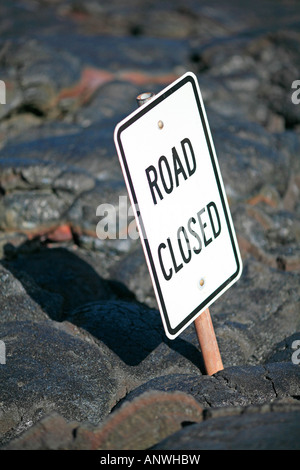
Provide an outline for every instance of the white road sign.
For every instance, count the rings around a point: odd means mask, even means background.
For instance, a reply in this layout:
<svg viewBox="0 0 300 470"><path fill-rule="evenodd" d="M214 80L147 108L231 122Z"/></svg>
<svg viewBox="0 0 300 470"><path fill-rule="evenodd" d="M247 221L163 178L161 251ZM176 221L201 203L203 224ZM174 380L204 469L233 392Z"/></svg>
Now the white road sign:
<svg viewBox="0 0 300 470"><path fill-rule="evenodd" d="M241 276L242 264L225 192L196 75L188 72L143 105L116 126L114 137L115 143L131 202L136 218L141 240L166 334L171 340L177 336L204 310L208 307Z"/></svg>

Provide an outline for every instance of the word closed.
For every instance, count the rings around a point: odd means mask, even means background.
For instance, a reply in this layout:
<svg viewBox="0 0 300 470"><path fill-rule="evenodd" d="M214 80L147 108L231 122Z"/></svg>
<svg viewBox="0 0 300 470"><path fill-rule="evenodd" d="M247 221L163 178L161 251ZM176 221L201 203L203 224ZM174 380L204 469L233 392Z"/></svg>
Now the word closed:
<svg viewBox="0 0 300 470"><path fill-rule="evenodd" d="M180 226L176 233L177 237L173 241L168 237L166 241L159 244L158 249L158 255L160 266L164 277L168 282L173 275L181 270L183 266L191 261L193 255L199 255L204 247L206 247L221 234L221 226L219 214L215 203L212 200L210 203L188 219L186 226ZM165 265L166 261L169 268L167 272ZM206 229L210 229L209 233Z"/></svg>

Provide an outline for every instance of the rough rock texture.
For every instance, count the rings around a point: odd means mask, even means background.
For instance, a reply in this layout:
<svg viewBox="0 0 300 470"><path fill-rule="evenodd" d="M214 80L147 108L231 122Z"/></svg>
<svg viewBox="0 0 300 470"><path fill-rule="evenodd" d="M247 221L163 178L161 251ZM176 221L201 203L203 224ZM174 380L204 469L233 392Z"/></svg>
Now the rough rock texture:
<svg viewBox="0 0 300 470"><path fill-rule="evenodd" d="M299 449L300 345L300 108L298 86L300 55L300 12L297 0L229 2L200 0L160 2L73 0L21 0L17 2L1 1L0 79L5 83L6 99L0 106L0 358L0 447L9 449ZM225 369L210 377L206 375L193 324L172 342L165 336L140 241L126 236L133 218L113 139L115 125L136 108L136 96L143 91L158 92L189 69L196 74L200 85L243 260L242 278L210 308ZM101 232L98 206L109 203L116 224Z"/></svg>
<svg viewBox="0 0 300 470"><path fill-rule="evenodd" d="M93 426L89 424L81 424L77 422L68 422L55 412L43 419L17 439L9 443L5 448L12 450L16 449L33 450L57 449L80 450L142 450L150 447L189 423L203 421L203 410L193 398L181 392L161 393L152 391L137 398L131 403L125 404L119 412L113 413L99 426ZM59 427L59 434L56 433Z"/></svg>
<svg viewBox="0 0 300 470"><path fill-rule="evenodd" d="M152 448L156 450L223 450L299 450L299 420L300 416L299 403L282 403L274 405L266 405L258 407L229 409L219 415L217 413L213 418L179 431Z"/></svg>
<svg viewBox="0 0 300 470"><path fill-rule="evenodd" d="M197 376L189 374L177 374L159 377L145 383L128 394L117 406L117 408L125 401L130 401L146 391L153 390L164 391L171 392L169 391L179 390L192 396L205 408L210 408L229 407L233 405L242 406L261 404L288 397L293 397L296 399L299 395L299 369L295 364L275 363L269 364L262 366L251 366L229 367L219 372L213 376Z"/></svg>
<svg viewBox="0 0 300 470"><path fill-rule="evenodd" d="M96 422L108 413L118 399L115 394L118 390L116 377L111 372L112 365L104 353L103 355L93 343L82 338L75 326L66 323L21 321L10 321L1 326L1 336L6 345L6 365L2 365L1 396L1 433L14 433L29 426L42 416L54 410L63 414L66 418L79 420L84 419Z"/></svg>

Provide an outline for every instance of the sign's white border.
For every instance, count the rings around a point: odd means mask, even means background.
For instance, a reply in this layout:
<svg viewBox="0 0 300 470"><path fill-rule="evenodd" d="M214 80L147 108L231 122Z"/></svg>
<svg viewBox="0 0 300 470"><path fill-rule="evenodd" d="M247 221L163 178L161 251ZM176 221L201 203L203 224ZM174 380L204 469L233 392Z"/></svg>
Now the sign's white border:
<svg viewBox="0 0 300 470"><path fill-rule="evenodd" d="M116 126L114 134L114 140L128 192L138 227L141 241L156 297L159 307L166 334L170 339L174 339L200 314L214 302L240 278L242 271L242 262L238 246L224 187L208 122L197 78L192 72L188 72L168 86L124 119ZM221 199L228 230L237 267L236 272L232 275L207 298L175 328L171 327L166 309L164 303L164 298L159 283L151 251L145 235L145 231L143 225L143 216L139 210L134 186L135 182L132 179L122 142L122 133L137 120L187 83L189 81L192 85L208 147Z"/></svg>

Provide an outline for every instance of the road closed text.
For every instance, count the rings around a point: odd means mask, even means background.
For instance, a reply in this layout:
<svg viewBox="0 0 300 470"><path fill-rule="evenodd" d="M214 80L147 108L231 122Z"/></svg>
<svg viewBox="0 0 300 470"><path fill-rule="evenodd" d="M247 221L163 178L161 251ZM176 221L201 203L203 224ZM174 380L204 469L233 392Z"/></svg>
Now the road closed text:
<svg viewBox="0 0 300 470"><path fill-rule="evenodd" d="M177 230L160 243L157 250L159 264L164 278L168 281L186 265L190 262L195 255L198 255L220 235L221 231L221 222L217 206L214 201L210 201L209 203L190 216L183 225L180 225ZM175 146L171 149L169 158L163 155L158 159L157 166L152 165L148 166L145 170L153 204L156 205L175 190L186 180L194 175L197 169L197 161L195 157L195 153L190 139L184 138L180 143L177 150Z"/></svg>
<svg viewBox="0 0 300 470"><path fill-rule="evenodd" d="M197 255L218 237L221 232L221 226L219 214L215 203L212 201L188 219L186 226L180 226L175 234L159 244L158 249L158 256L160 267L164 277L167 281L171 280L174 274L178 273L184 266L190 262L193 256Z"/></svg>

